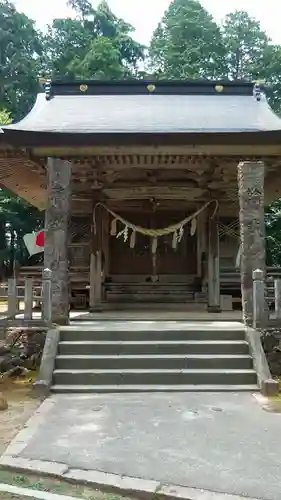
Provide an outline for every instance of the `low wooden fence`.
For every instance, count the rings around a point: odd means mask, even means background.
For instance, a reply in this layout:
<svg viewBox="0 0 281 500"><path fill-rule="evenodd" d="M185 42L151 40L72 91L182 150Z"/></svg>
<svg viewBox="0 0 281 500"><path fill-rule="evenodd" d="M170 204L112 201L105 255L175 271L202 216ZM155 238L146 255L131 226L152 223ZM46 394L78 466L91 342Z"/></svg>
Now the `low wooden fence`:
<svg viewBox="0 0 281 500"><path fill-rule="evenodd" d="M253 272L253 328L281 327L281 278L266 278L264 271L258 269Z"/></svg>
<svg viewBox="0 0 281 500"><path fill-rule="evenodd" d="M16 320L19 315L23 315L23 320L26 321L41 320L44 324L49 325L52 323L52 272L48 269L44 269L42 273L42 287L35 286L33 278L25 278L24 285L18 285L16 277L9 279L7 286L1 286L0 299L8 301L7 312L3 314L2 320L6 319L11 321ZM39 319L37 311L37 319L35 316L34 307L34 303L40 303ZM20 303L23 303L24 307L20 310Z"/></svg>

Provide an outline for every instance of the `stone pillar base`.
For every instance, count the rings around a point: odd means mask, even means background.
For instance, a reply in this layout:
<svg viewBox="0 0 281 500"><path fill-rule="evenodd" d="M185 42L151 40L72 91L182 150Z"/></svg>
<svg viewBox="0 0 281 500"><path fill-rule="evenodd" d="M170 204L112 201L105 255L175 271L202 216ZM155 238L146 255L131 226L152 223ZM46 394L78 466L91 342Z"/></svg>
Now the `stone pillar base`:
<svg viewBox="0 0 281 500"><path fill-rule="evenodd" d="M95 313L99 313L103 312L103 308L102 305L95 305L97 306L93 306L89 308L89 311Z"/></svg>
<svg viewBox="0 0 281 500"><path fill-rule="evenodd" d="M219 306L208 306L208 313L221 313L222 311L221 307Z"/></svg>

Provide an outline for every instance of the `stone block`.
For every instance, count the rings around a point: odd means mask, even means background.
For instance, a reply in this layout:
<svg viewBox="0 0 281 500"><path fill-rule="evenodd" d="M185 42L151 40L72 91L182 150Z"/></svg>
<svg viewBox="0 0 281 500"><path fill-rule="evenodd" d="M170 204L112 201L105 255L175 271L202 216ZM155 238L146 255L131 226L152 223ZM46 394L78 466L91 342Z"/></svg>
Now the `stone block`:
<svg viewBox="0 0 281 500"><path fill-rule="evenodd" d="M220 296L221 310L224 311L232 311L233 309L232 296L228 295L222 295Z"/></svg>
<svg viewBox="0 0 281 500"><path fill-rule="evenodd" d="M261 382L261 391L262 395L269 397L272 397L278 395L279 391L279 382L275 380L271 379L269 379Z"/></svg>

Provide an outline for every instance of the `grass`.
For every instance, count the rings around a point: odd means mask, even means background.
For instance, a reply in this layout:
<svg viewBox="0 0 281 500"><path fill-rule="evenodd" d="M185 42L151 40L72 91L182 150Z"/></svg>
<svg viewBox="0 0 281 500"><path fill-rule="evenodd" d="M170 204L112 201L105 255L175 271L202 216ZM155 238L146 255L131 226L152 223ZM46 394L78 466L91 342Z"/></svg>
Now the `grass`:
<svg viewBox="0 0 281 500"><path fill-rule="evenodd" d="M20 495L20 496L5 492L0 493L0 500L39 500L34 497L29 497Z"/></svg>
<svg viewBox="0 0 281 500"><path fill-rule="evenodd" d="M84 500L124 500L124 497L110 493L104 493L84 485L68 483L69 482L45 476L43 477L38 477L37 475L27 474L16 474L10 471L0 470L0 483L8 484L22 488L28 488L28 489L70 496ZM6 493L2 497L0 492L0 500L10 500ZM21 498L16 496L16 497L11 496L11 500L21 500Z"/></svg>

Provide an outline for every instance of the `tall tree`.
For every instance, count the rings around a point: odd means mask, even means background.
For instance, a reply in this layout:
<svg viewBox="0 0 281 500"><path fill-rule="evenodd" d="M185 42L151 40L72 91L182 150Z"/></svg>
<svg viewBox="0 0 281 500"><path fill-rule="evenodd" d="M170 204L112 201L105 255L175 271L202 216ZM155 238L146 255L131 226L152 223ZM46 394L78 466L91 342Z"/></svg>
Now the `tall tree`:
<svg viewBox="0 0 281 500"><path fill-rule="evenodd" d="M266 70L264 63L266 52L269 45L269 39L264 31L261 30L260 23L254 19L250 17L248 13L244 11L238 11L228 14L222 27L222 33L224 46L226 50L227 76L232 80L243 79L252 80L265 77Z"/></svg>
<svg viewBox="0 0 281 500"><path fill-rule="evenodd" d="M276 112L281 112L281 46L272 44L269 38L261 28L260 23L244 11L237 11L227 15L224 23L221 28L223 41L226 51L226 55L227 77L233 80L242 79L250 81L261 80L265 81L267 88L267 94L270 104Z"/></svg>
<svg viewBox="0 0 281 500"><path fill-rule="evenodd" d="M89 15L92 11L92 7L91 3L87 0L67 0L67 5L73 9L76 13L80 15L82 20L85 20Z"/></svg>
<svg viewBox="0 0 281 500"><path fill-rule="evenodd" d="M49 29L45 40L46 52L48 59L47 65L51 74L56 77L72 78L82 78L107 79L122 78L136 75L138 71L138 63L144 59L144 47L132 38L133 27L122 19L118 18L110 9L106 1L102 1L95 10L87 0L69 0L69 5L75 10L76 18L56 20Z"/></svg>
<svg viewBox="0 0 281 500"><path fill-rule="evenodd" d="M212 17L202 6L198 0L174 0L169 7L153 35L150 46L150 51L151 65L154 72L158 75L164 78L179 79L217 78L222 77L225 73L224 60L225 52L220 31Z"/></svg>
<svg viewBox="0 0 281 500"><path fill-rule="evenodd" d="M41 48L40 34L36 30L33 22L25 15L18 12L12 3L7 0L0 0L0 108L4 108L11 112L14 119L21 117L25 114L32 104L37 87L37 77L40 64L39 59L42 47Z"/></svg>

